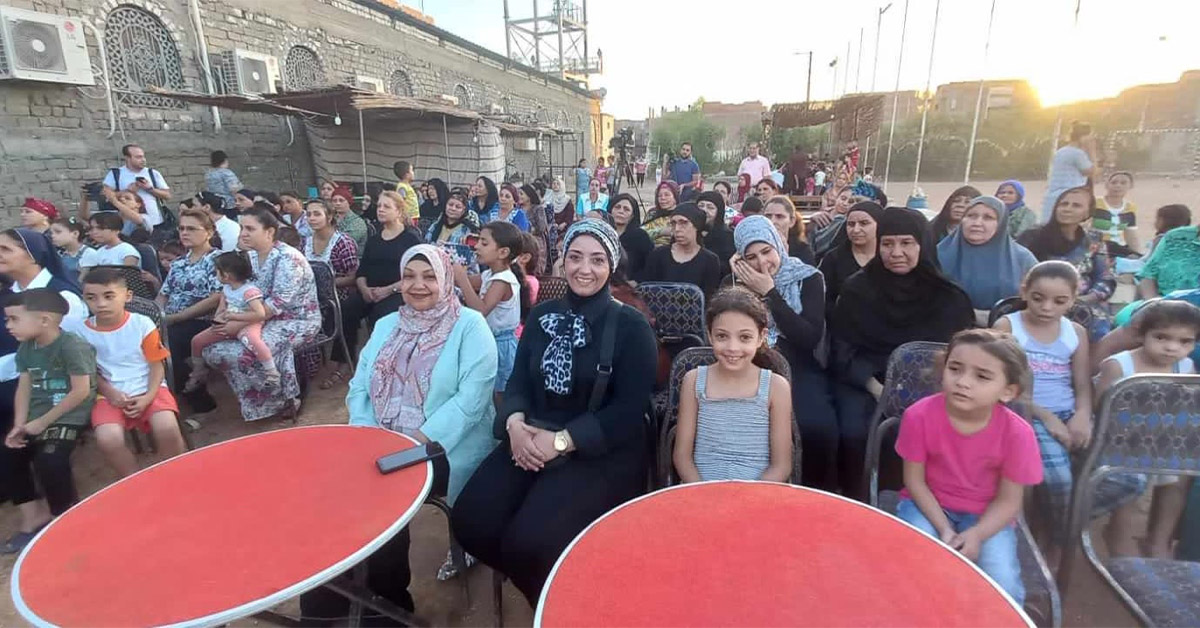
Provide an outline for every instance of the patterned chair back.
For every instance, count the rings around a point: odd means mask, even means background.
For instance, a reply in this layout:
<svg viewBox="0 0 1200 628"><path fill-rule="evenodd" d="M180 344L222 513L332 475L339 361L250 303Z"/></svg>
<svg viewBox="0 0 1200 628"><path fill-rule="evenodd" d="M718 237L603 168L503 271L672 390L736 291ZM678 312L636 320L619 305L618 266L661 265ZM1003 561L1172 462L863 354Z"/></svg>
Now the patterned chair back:
<svg viewBox="0 0 1200 628"><path fill-rule="evenodd" d="M94 269L111 269L116 271L121 274L125 281L128 288L135 296L150 300L154 299L156 294L149 283L141 276L142 269L139 267L120 265L98 265L91 268Z"/></svg>
<svg viewBox="0 0 1200 628"><path fill-rule="evenodd" d="M920 399L938 392L941 386L940 372L936 368L938 359L948 346L943 343L919 341L906 343L897 348L890 356L883 385L884 389L879 402L879 406L883 418L900 417L909 406Z"/></svg>
<svg viewBox="0 0 1200 628"><path fill-rule="evenodd" d="M165 343L165 316L163 311L157 302L141 297L135 296L126 303L125 309L130 312L144 315L150 318L159 328Z"/></svg>
<svg viewBox="0 0 1200 628"><path fill-rule="evenodd" d="M329 263L310 259L309 263L313 273L318 302L322 316L322 336L333 336L340 327L334 327L335 319L340 323L340 302L335 283L335 273Z"/></svg>
<svg viewBox="0 0 1200 628"><path fill-rule="evenodd" d="M1113 318L1104 311L1101 306L1095 306L1076 301L1065 315L1067 319L1078 324L1088 331L1092 342L1099 341L1097 335L1101 336L1112 328ZM988 327L992 326L1002 317L1025 309L1028 305L1019 297L1010 297L998 301L990 311L988 319ZM1108 324L1097 326L1097 319L1103 319Z"/></svg>
<svg viewBox="0 0 1200 628"><path fill-rule="evenodd" d="M416 226L419 232L418 235L424 241L431 226L436 222L436 218L417 218Z"/></svg>
<svg viewBox="0 0 1200 628"><path fill-rule="evenodd" d="M147 243L139 243L134 245L141 257L141 268L153 275L161 282L163 278L156 249Z"/></svg>
<svg viewBox="0 0 1200 628"><path fill-rule="evenodd" d="M1154 375L1133 375L1115 383L1101 399L1094 437L1081 473L1099 475L1119 470L1124 471L1200 476L1200 375Z"/></svg>
<svg viewBox="0 0 1200 628"><path fill-rule="evenodd" d="M700 288L694 284L662 282L645 282L637 285L636 292L644 302L656 319L656 333L660 338L689 337L698 339L701 344L707 344L707 335L705 327L705 297Z"/></svg>
<svg viewBox="0 0 1200 628"><path fill-rule="evenodd" d="M565 298L569 289L566 278L551 276L538 276L539 288L537 300L534 305L549 301Z"/></svg>

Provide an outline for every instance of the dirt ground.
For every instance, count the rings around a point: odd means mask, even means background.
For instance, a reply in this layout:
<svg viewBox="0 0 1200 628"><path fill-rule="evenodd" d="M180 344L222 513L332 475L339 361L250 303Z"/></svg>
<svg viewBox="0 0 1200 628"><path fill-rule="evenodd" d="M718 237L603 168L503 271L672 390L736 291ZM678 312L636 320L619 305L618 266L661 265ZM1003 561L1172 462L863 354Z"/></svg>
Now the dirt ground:
<svg viewBox="0 0 1200 628"><path fill-rule="evenodd" d="M469 573L469 595L465 595L460 581L437 582L435 575L447 552L447 531L445 518L433 508L425 507L411 525L413 533L411 560L413 575L412 591L420 614L436 626L479 626L494 625L491 596L491 571L481 565ZM1132 626L1136 621L1079 556L1073 586L1065 594L1064 624L1068 626ZM220 401L220 408L192 435L197 447L248 434L291 426L279 422L246 424L240 419L234 399L225 384L214 381L212 389ZM1152 236L1153 210L1163 204L1180 201L1200 210L1200 181L1140 181L1129 197L1141 207L1139 218L1144 242ZM343 423L348 419L344 405L345 385L326 391L313 388L299 419L299 425ZM78 448L74 458L75 477L82 495L89 495L117 478L105 465L93 441ZM532 611L511 585L505 585L505 624L511 626L531 625ZM16 612L8 595L0 595L0 626L19 626L27 624ZM958 184L952 183L929 183L923 185L932 206L940 206L942 201ZM11 506L0 509L0 538L6 538L17 530L16 512ZM9 591L8 578L16 557L0 557L0 591ZM1043 192L1037 184L1027 184L1032 207ZM299 609L294 601L281 606L280 611L296 614ZM985 192L994 192L996 182L975 184ZM643 198L648 200L653 189L652 182L640 189ZM236 623L242 627L266 623L258 620L248 619ZM153 454L144 454L140 459L145 465L157 461ZM898 198L900 185L892 184Z"/></svg>

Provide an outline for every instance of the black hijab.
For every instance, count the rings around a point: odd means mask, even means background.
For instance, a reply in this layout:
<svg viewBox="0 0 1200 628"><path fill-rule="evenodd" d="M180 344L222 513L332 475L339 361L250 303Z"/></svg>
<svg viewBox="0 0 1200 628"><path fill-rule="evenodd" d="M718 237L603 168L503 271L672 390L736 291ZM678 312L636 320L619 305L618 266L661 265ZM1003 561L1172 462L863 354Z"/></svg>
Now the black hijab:
<svg viewBox="0 0 1200 628"><path fill-rule="evenodd" d="M926 244L927 222L918 211L894 207L880 212L877 228L877 246L884 236L909 235L922 242L918 264L907 274L899 275L887 269L878 255L844 284L835 314L838 337L852 345L879 353L889 353L903 343L918 340L947 342L954 333L973 326L974 314L970 301L965 292L940 272L934 262L936 250Z"/></svg>
<svg viewBox="0 0 1200 628"><path fill-rule="evenodd" d="M435 189L437 200L428 199L424 199L419 209L419 215L421 219L435 220L443 214L447 202L449 198L450 192L448 185L441 178L432 178L427 181L427 185Z"/></svg>
<svg viewBox="0 0 1200 628"><path fill-rule="evenodd" d="M1061 225L1058 220L1057 206L1067 194L1075 192L1085 192L1089 198L1089 207L1095 207L1095 198L1091 188L1087 186L1067 189L1055 199L1051 216L1045 225L1022 233L1018 238L1018 243L1026 247L1035 257L1039 261L1045 261L1049 259L1058 259L1064 257L1077 248L1085 237L1086 233L1082 226L1077 226L1073 237L1069 239L1063 235Z"/></svg>
<svg viewBox="0 0 1200 628"><path fill-rule="evenodd" d="M485 176L481 176L477 178L484 183L486 194L485 206L481 207L477 207L477 197L472 196L469 200L467 208L475 211L481 217L489 213L494 206L498 205L498 189L493 180Z"/></svg>
<svg viewBox="0 0 1200 628"><path fill-rule="evenodd" d="M963 186L953 191L950 196L946 199L940 212L931 223L930 230L933 236L933 245L936 246L941 239L948 235L950 228L950 217L951 207L955 199L961 197L972 199L982 195L979 190L971 186Z"/></svg>
<svg viewBox="0 0 1200 628"><path fill-rule="evenodd" d="M725 214L726 208L724 198L715 191L706 191L698 195L697 201L708 201L714 204L718 210L712 222L708 223L707 232L703 239L703 246L717 255L721 263L722 275L731 273L729 260L736 252L733 233L725 223Z"/></svg>

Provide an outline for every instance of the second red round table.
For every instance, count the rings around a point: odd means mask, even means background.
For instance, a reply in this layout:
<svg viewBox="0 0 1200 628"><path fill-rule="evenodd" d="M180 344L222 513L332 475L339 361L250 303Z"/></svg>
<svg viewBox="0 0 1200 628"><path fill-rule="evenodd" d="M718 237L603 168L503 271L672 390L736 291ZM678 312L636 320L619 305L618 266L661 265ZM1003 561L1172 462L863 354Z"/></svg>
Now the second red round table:
<svg viewBox="0 0 1200 628"><path fill-rule="evenodd" d="M1020 609L979 569L956 552L897 519L860 503L806 488L764 482L710 482L673 487L624 504L605 515L577 537L560 558L544 588L534 623L540 626L1023 626L1032 625Z"/></svg>

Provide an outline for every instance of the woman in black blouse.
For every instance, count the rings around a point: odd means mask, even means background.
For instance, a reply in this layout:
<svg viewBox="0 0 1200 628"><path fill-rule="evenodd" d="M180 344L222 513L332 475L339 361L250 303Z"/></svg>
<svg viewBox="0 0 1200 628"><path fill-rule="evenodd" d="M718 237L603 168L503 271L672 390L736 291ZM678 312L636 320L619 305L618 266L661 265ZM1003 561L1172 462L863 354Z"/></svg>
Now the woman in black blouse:
<svg viewBox="0 0 1200 628"><path fill-rule="evenodd" d="M678 205L667 220L672 233L672 243L656 247L648 257L639 281L689 283L700 287L706 299L710 298L719 285L721 277L720 261L714 253L702 247L700 239L706 223L706 215L694 203L689 202Z"/></svg>
<svg viewBox="0 0 1200 628"><path fill-rule="evenodd" d="M397 210L390 204L379 207L378 216L381 226L378 232L369 236L364 247L356 274L355 289L342 305L343 315L343 331L347 345L352 353L356 351L360 323L365 318L368 324L368 334L378 319L397 310L404 301L399 293L401 277L400 259L409 248L423 241L415 228L407 226L408 221L402 210ZM329 387L342 378L330 376Z"/></svg>
<svg viewBox="0 0 1200 628"><path fill-rule="evenodd" d="M843 283L869 263L876 256L876 229L884 208L872 201L862 201L855 204L848 210L842 230L845 236L841 243L831 250L822 258L819 268L825 279L827 312L831 313L837 301Z"/></svg>
<svg viewBox="0 0 1200 628"><path fill-rule="evenodd" d="M786 253L787 245L771 221L763 216L749 216L740 222L733 233L737 254L731 259L734 282L761 296L768 307L770 317L767 341L786 358L790 366L794 414L802 441L802 480L805 485L824 490L836 490L835 467L838 439L837 417L830 395L829 383L818 351L825 332L825 287L821 273L815 268Z"/></svg>
<svg viewBox="0 0 1200 628"><path fill-rule="evenodd" d="M642 493L646 478L646 428L642 417L655 380L656 348L654 333L641 312L612 300L608 281L621 256L616 231L599 220L585 219L572 224L564 238L564 269L570 292L565 298L544 303L532 310L518 347L514 366L495 425L495 436L503 442L481 464L457 498L452 518L455 537L467 552L511 579L533 606L557 558L578 533L608 510ZM598 404L592 402L602 352L612 351L610 380L599 390Z"/></svg>
<svg viewBox="0 0 1200 628"><path fill-rule="evenodd" d="M651 237L641 228L642 218L639 202L627 192L611 197L608 207L608 212L611 216L625 254L625 259L628 277L639 278L647 258L654 247Z"/></svg>
<svg viewBox="0 0 1200 628"><path fill-rule="evenodd" d="M706 224L703 242L704 247L714 253L720 262L722 277L731 273L730 259L736 252L732 230L727 225L725 221L726 206L724 197L714 190L700 193L697 199L697 206L706 214Z"/></svg>

